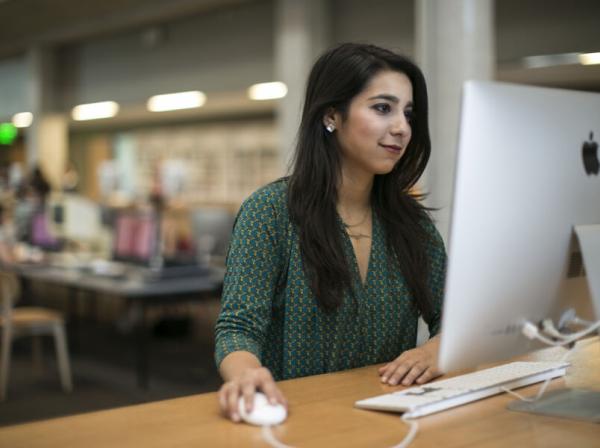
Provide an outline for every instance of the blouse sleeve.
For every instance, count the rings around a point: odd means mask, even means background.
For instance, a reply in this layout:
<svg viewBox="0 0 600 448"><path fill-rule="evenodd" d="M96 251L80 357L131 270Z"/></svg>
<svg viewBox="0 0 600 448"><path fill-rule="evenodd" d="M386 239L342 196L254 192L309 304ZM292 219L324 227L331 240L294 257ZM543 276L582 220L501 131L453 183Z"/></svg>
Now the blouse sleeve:
<svg viewBox="0 0 600 448"><path fill-rule="evenodd" d="M444 243L442 237L431 221L427 225L427 229L430 236L427 252L430 264L430 277L429 282L431 290L432 306L432 314L429 316L424 316L431 337L436 335L440 332L444 293L446 270L446 253Z"/></svg>
<svg viewBox="0 0 600 448"><path fill-rule="evenodd" d="M259 190L243 203L236 219L226 262L226 268L220 313L216 324L215 345L215 359L217 367L227 355L235 351L248 351L261 359L261 349L265 344L265 337L271 319L273 298L281 267L281 255L278 249L281 230L277 223L278 212L268 190Z"/></svg>

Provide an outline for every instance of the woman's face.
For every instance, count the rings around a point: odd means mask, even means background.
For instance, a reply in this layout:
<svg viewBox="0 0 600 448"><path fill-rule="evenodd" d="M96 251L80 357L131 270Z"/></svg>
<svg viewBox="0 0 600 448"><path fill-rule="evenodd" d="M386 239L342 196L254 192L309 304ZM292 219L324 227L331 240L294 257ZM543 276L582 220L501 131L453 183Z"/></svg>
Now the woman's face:
<svg viewBox="0 0 600 448"><path fill-rule="evenodd" d="M404 154L411 138L412 131L410 122L413 112L413 93L411 81L404 73L388 70L377 73L364 89L350 103L345 121L339 112L325 118L325 125L333 121L336 128L336 134L341 149L343 169L357 173L373 174L388 174Z"/></svg>

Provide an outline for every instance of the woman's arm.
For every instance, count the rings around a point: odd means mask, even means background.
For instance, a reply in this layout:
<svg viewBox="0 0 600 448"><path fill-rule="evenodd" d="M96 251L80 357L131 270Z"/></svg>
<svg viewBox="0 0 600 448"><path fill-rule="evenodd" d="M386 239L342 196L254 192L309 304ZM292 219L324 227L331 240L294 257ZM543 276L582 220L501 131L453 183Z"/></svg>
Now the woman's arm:
<svg viewBox="0 0 600 448"><path fill-rule="evenodd" d="M276 386L271 372L262 366L261 359L267 340L267 332L272 316L273 300L282 264L280 249L282 235L277 192L268 187L255 193L244 202L235 223L227 259L227 268L221 300L221 309L215 330L215 360L225 383L219 393L220 405L224 413L234 421L239 421L238 401L243 395L248 408L251 409L255 390L261 390L272 401L285 404L285 399Z"/></svg>
<svg viewBox="0 0 600 448"><path fill-rule="evenodd" d="M427 229L431 236L427 249L430 267L430 276L429 280L432 296L432 303L433 311L429 316L424 316L432 336L428 341L421 346L404 352L397 358L379 369L379 373L382 382L394 385L401 383L405 386L415 383L422 384L427 382L441 374L438 367L438 357L440 338L441 317L446 267L446 254L442 238L432 222L427 222Z"/></svg>

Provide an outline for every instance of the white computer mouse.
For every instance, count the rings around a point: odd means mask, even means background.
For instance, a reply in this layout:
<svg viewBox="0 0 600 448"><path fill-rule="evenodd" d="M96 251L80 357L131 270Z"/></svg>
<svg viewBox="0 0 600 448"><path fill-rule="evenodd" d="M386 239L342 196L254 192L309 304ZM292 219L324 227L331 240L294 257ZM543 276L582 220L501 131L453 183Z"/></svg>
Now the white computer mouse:
<svg viewBox="0 0 600 448"><path fill-rule="evenodd" d="M240 398L238 405L239 414L242 420L248 423L259 426L271 426L281 424L287 417L287 410L283 405L279 404L272 405L268 401L267 397L261 392L256 392L254 398L254 403L252 411L248 413L246 411L244 397Z"/></svg>

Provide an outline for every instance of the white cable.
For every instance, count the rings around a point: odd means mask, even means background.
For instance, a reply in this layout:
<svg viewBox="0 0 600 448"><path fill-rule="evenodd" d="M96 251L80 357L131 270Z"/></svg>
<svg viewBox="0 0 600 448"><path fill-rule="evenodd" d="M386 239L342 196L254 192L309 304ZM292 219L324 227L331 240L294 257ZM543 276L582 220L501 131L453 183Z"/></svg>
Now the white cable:
<svg viewBox="0 0 600 448"><path fill-rule="evenodd" d="M586 333L586 335L589 330L593 332L595 328L591 328L597 323L581 319L576 316L565 323L568 325L571 324L575 325L588 327L576 333L569 333L565 334L558 330L551 319L546 319L542 322L541 326L543 331L552 337L559 339L567 339L579 336L579 334Z"/></svg>
<svg viewBox="0 0 600 448"><path fill-rule="evenodd" d="M266 425L262 427L262 432L263 440L269 445L274 448L293 448L292 446L284 444L277 439L271 430L271 426Z"/></svg>
<svg viewBox="0 0 600 448"><path fill-rule="evenodd" d="M579 332L571 334L559 341L553 341L540 334L536 325L528 321L523 326L522 331L524 335L530 339L537 339L546 344L552 346L559 346L568 345L593 332L600 328L600 320Z"/></svg>
<svg viewBox="0 0 600 448"><path fill-rule="evenodd" d="M522 395L506 387L502 386L500 389L505 392L517 398L522 401L531 402L535 401L535 398L529 397L525 397Z"/></svg>
<svg viewBox="0 0 600 448"><path fill-rule="evenodd" d="M402 441L398 444L391 447L392 448L405 448L409 446L415 438L418 431L418 424L415 420L408 417L403 414L401 418L402 421L409 426L409 430L407 434Z"/></svg>
<svg viewBox="0 0 600 448"><path fill-rule="evenodd" d="M530 402L534 402L538 400L542 397L550 383L554 378L547 378L542 384L539 389L535 397L525 397L515 391L503 386L500 389L507 393L508 393L523 401ZM564 362L568 357L571 353L575 347L572 347L566 351L560 359L559 362Z"/></svg>
<svg viewBox="0 0 600 448"><path fill-rule="evenodd" d="M404 414L400 419L409 426L409 430L407 434L404 438L399 444L395 445L390 448L407 448L412 442L416 436L418 429L418 423L414 420L409 417L405 417ZM276 438L271 429L271 426L266 425L262 427L262 436L264 441L269 445L274 448L295 448L281 442Z"/></svg>
<svg viewBox="0 0 600 448"><path fill-rule="evenodd" d="M558 330L554 325L553 321L550 319L546 319L542 321L542 329L546 334L557 339L566 339L571 335L565 335Z"/></svg>
<svg viewBox="0 0 600 448"><path fill-rule="evenodd" d="M590 323L588 327L578 332L567 335L571 339L575 340L594 332L595 331L600 328L600 319L599 321Z"/></svg>
<svg viewBox="0 0 600 448"><path fill-rule="evenodd" d="M591 326L595 322L582 319L577 316L575 316L572 320L567 323L571 323L575 325L584 326Z"/></svg>
<svg viewBox="0 0 600 448"><path fill-rule="evenodd" d="M566 335L559 332L554 326L551 320L546 320L542 322L543 330L552 336L561 340L553 341L540 334L538 328L532 323L527 320L522 329L523 334L530 339L537 339L546 344L552 346L559 346L568 345L589 334L600 328L600 321L591 323L587 328L577 333ZM554 378L547 378L541 386L535 397L528 398L523 396L512 390L501 386L501 390L514 396L523 401L530 402L534 402L540 399L545 392L550 382ZM574 348L574 345L562 356L559 362L564 362L568 357ZM572 320L574 321L579 318L576 317Z"/></svg>

